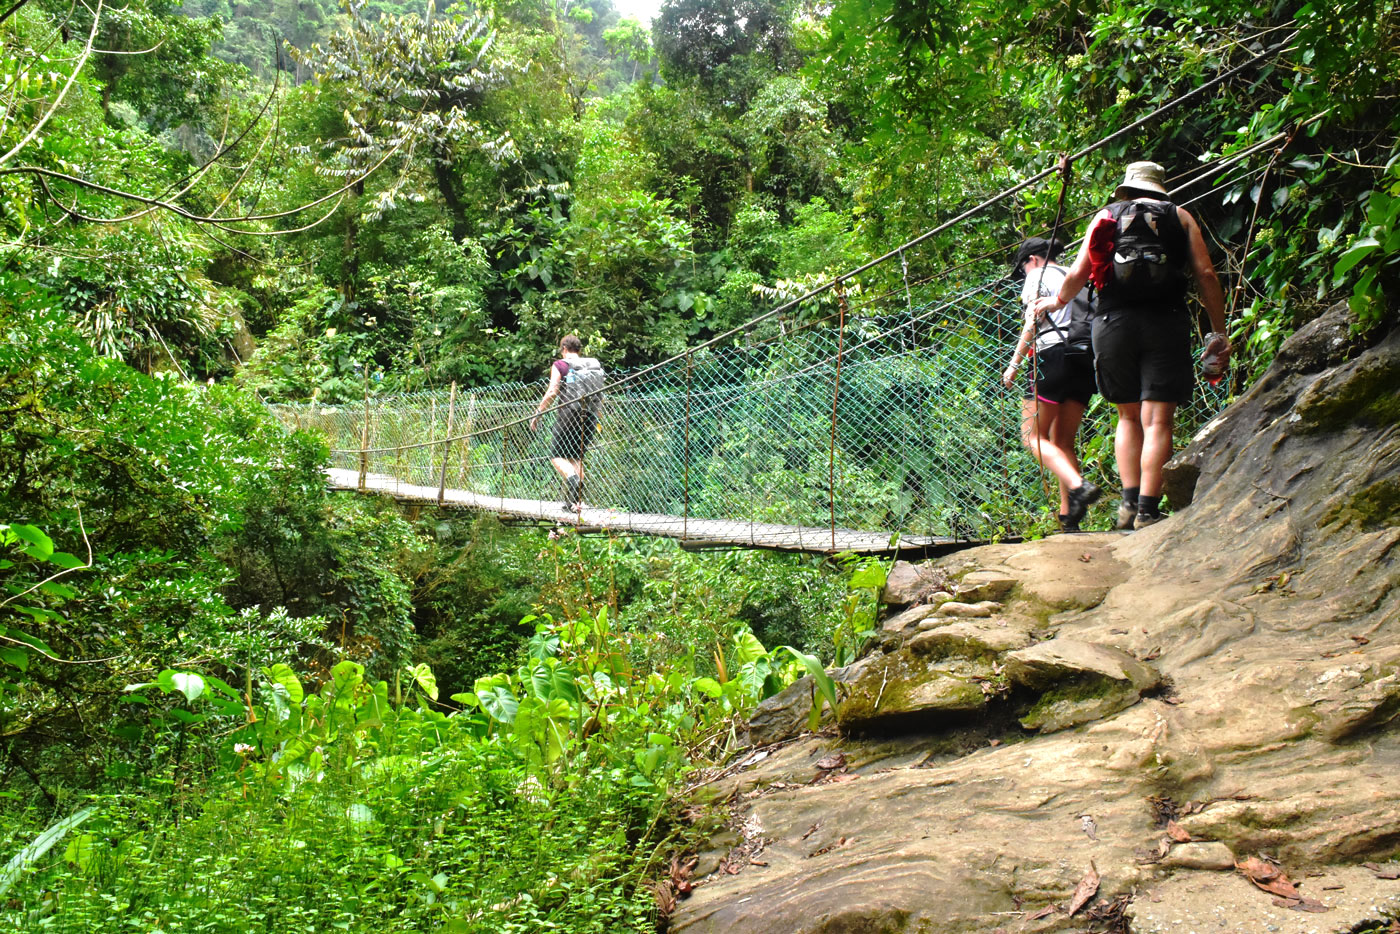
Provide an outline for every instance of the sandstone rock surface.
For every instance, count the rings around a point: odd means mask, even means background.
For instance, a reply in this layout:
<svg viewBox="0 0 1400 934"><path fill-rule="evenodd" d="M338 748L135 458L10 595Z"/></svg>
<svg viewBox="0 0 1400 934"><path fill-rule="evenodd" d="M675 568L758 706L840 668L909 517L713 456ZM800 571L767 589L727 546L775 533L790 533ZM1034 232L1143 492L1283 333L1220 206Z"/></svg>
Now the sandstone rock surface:
<svg viewBox="0 0 1400 934"><path fill-rule="evenodd" d="M1183 451L1177 476L1195 501L1168 520L1134 535L1092 534L973 549L905 574L918 586L891 594L912 599L942 574L950 583L1014 579L1005 594L977 593L1004 605L992 618L946 622L946 626L987 626L959 640L931 615L893 636L896 647L848 679L869 710L893 666L927 674L953 705L879 737L811 735L765 751L763 760L715 777L712 788L762 864L702 879L670 921L674 934L789 934L1070 931L1107 928L1084 917L1122 898L1134 933L1224 930L1249 934L1347 931L1400 914L1400 881L1381 879L1358 864L1400 854L1400 694L1400 498L1400 331L1360 348L1337 311L1290 337L1273 369ZM1097 682L1139 693L1155 682L1154 668L1168 681L1158 691L1064 731L1032 733L1017 721L1038 699L1068 684ZM1331 910L1319 915L1282 908L1237 872L1212 870L1264 851ZM1101 877L1098 895L1075 918L1042 908L1065 904L1092 864ZM849 762L837 780L813 764L837 750ZM1164 807L1194 840L1173 845L1164 832ZM984 702L950 687L960 676L984 693Z"/></svg>

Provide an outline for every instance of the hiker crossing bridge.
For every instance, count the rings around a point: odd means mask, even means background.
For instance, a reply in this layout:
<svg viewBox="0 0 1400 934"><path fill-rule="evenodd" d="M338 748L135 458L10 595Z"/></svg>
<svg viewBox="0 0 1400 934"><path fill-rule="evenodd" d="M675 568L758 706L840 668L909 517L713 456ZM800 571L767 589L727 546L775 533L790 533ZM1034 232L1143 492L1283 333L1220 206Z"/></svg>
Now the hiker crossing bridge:
<svg viewBox="0 0 1400 934"><path fill-rule="evenodd" d="M1052 498L1053 482L1020 447L1020 392L1003 389L998 380L1021 321L1018 288L999 273L1016 243L952 264L934 238L1037 184L1058 179L1059 209L1050 236L1088 216L1064 217L1071 162L1147 126L1152 120L1270 56L1277 48L1216 77L1132 124L986 200L920 236L733 329L661 362L608 379L596 439L585 456L586 507L576 514L561 508L559 482L548 461L549 425L529 427L544 381L382 396L368 385L359 403L270 406L288 427L324 433L332 446L328 482L336 488L526 520L675 538L688 545L759 547L821 553L938 550L995 538L1026 528ZM1174 200L1183 205L1248 182L1273 164L1263 159L1287 143L1281 133L1194 167L1171 181ZM1203 389L1178 415L1178 436L1187 436L1222 406L1227 388ZM1089 409L1090 447L1102 464L1112 446L1107 406L1100 402ZM1008 215L992 225L1008 232L1024 226ZM1241 272L1226 265L1227 292Z"/></svg>

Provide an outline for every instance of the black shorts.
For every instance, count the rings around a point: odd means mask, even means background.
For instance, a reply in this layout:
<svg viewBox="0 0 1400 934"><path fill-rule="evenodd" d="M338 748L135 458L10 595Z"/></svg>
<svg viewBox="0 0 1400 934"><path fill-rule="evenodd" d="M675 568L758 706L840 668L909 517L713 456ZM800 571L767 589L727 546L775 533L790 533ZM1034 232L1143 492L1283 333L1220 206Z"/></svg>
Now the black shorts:
<svg viewBox="0 0 1400 934"><path fill-rule="evenodd" d="M1100 393L1110 402L1120 404L1154 401L1186 404L1191 398L1194 382L1192 351L1192 322L1185 309L1114 310L1094 317L1092 327L1097 383Z"/></svg>
<svg viewBox="0 0 1400 934"><path fill-rule="evenodd" d="M576 406L560 408L553 430L550 448L550 457L576 461L582 460L584 453L591 443L596 432L597 422L596 416Z"/></svg>
<svg viewBox="0 0 1400 934"><path fill-rule="evenodd" d="M1036 352L1036 362L1034 368L1034 391L1027 389L1024 397L1029 400L1033 396L1045 402L1059 404L1067 400L1073 400L1087 406L1095 392L1096 387L1092 358L1088 355L1066 355L1064 343L1058 343Z"/></svg>

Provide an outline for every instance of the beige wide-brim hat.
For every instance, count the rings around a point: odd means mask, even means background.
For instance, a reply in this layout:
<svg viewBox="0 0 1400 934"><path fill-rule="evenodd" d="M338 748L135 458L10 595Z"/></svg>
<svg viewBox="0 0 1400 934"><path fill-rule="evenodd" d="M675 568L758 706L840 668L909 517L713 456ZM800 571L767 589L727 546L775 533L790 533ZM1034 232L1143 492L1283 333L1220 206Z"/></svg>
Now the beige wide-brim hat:
<svg viewBox="0 0 1400 934"><path fill-rule="evenodd" d="M1126 170L1124 180L1115 191L1114 196L1118 201L1154 194L1167 196L1168 192L1165 187L1165 170L1161 165L1147 161L1131 163Z"/></svg>

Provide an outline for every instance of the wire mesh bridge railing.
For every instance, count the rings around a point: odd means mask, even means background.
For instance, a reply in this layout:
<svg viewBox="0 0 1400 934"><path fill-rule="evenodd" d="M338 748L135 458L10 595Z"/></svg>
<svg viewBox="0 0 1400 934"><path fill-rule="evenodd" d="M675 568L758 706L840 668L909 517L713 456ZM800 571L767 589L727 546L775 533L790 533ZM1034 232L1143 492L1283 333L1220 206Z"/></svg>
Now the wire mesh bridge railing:
<svg viewBox="0 0 1400 934"><path fill-rule="evenodd" d="M562 508L560 480L549 463L550 412L536 431L529 424L545 388L545 381L399 395L367 395L361 405L274 405L274 410L288 426L321 432L331 441L333 485L508 516L666 536L698 544L752 546L825 553L927 548L1015 534L1029 525L1047 502L1037 467L1020 445L1020 395L997 382L1020 324L1019 287L1003 279L948 291L929 281L865 301L864 315L852 315L844 293L811 320L779 317L724 344L690 351L664 365L612 376L600 411L598 432L584 459L587 508L576 514ZM1218 400L1208 399L1183 414L1185 431L1216 409Z"/></svg>

